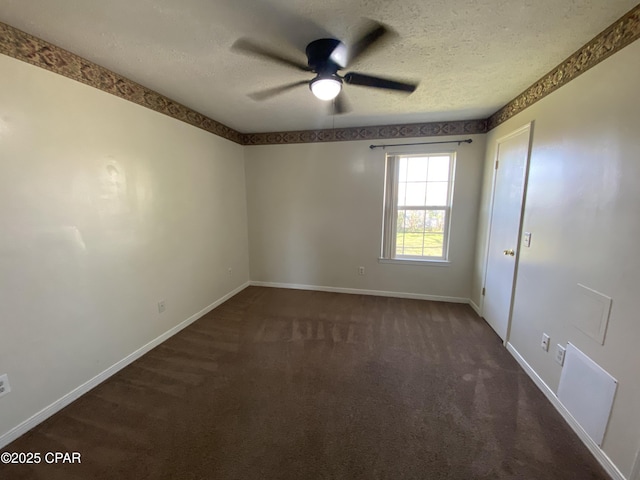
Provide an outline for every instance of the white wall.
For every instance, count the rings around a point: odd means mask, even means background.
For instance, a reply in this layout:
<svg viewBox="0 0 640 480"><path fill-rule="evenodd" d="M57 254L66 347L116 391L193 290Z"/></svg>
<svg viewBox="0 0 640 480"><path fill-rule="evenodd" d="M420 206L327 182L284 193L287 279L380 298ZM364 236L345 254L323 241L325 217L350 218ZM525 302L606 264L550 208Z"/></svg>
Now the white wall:
<svg viewBox="0 0 640 480"><path fill-rule="evenodd" d="M640 257L637 246L640 233L640 100L637 89L640 74L640 42L635 42L489 133L487 137L487 150L476 263L472 293L474 301L480 302L487 231L488 207L496 139L530 121L534 120L532 153L524 219L524 231L532 232L531 248L521 248L511 332L509 341L553 391L557 389L562 368L552 360L556 344L570 341L616 378L619 383L610 421L603 445L604 451L625 476L629 476L640 441L640 324L638 313L640 274ZM570 320L578 301L577 282L614 298L605 345L599 344L574 326ZM550 335L552 348L547 354L539 346L543 331Z"/></svg>
<svg viewBox="0 0 640 480"><path fill-rule="evenodd" d="M451 232L450 255L451 264L447 266L400 265L378 263L381 246L385 151L369 149L370 141L258 146L246 147L245 154L248 200L251 275L253 281L397 292L468 299L470 295L470 280L472 272L485 135L475 135L472 144L415 147L419 151L438 151L458 149ZM425 138L385 142L390 143L440 141L466 136ZM366 274L362 277L357 274L357 266L364 266Z"/></svg>
<svg viewBox="0 0 640 480"><path fill-rule="evenodd" d="M0 436L152 340L248 281L248 252L243 147L173 119L34 66L0 55L0 374L8 373L13 392L0 399ZM166 300L166 313L158 315L157 301Z"/></svg>

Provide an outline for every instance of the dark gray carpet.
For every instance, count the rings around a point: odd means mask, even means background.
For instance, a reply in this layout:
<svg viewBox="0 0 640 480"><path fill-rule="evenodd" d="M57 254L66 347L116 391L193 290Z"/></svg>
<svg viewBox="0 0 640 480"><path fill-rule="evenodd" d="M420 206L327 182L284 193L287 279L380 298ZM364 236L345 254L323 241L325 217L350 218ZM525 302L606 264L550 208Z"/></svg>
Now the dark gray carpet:
<svg viewBox="0 0 640 480"><path fill-rule="evenodd" d="M4 449L25 452L81 452L81 465L0 465L0 478L7 479L421 479L606 479L605 473L558 414L503 347L489 327L466 305L378 297L250 287L143 357Z"/></svg>

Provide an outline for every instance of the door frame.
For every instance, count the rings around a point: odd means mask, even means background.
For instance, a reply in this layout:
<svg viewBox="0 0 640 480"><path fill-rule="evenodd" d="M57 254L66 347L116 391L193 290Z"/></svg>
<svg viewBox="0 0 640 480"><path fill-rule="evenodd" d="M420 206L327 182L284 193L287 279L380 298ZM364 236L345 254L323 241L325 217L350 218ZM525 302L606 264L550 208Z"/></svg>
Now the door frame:
<svg viewBox="0 0 640 480"><path fill-rule="evenodd" d="M500 144L511 138L520 134L528 130L528 146L524 169L525 171L523 185L522 203L518 225L517 242L516 254L514 258L514 275L511 289L509 309L507 321L507 327L503 344L506 346L510 338L513 307L518 271L523 227L523 223L528 185L530 160L532 151L533 139L534 121L532 120L507 134L500 137L495 140L495 152L492 161L493 172L491 188L487 234L484 250L484 265L480 311L480 316L484 318L485 295L484 294L486 284L489 259L489 250L491 238L491 233L493 225L494 201L498 169L495 166L500 153Z"/></svg>
<svg viewBox="0 0 640 480"><path fill-rule="evenodd" d="M636 454L635 459L635 460L630 476L630 480L640 480L640 448Z"/></svg>

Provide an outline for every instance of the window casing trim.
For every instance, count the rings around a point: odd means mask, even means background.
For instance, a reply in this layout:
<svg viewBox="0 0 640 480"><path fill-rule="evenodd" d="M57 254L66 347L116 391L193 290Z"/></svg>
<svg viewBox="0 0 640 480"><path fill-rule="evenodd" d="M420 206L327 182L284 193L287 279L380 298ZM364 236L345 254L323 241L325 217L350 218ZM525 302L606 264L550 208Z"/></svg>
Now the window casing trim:
<svg viewBox="0 0 640 480"><path fill-rule="evenodd" d="M429 259L429 260L422 258L418 259L402 258L378 258L378 263L383 264L413 265L420 266L426 266L447 267L453 264L448 260L443 260Z"/></svg>

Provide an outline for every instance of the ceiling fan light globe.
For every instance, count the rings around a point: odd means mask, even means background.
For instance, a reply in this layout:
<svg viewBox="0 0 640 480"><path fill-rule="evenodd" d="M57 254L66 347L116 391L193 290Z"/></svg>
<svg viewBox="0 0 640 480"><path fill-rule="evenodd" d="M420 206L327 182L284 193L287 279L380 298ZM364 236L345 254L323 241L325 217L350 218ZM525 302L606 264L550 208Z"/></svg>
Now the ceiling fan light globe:
<svg viewBox="0 0 640 480"><path fill-rule="evenodd" d="M313 80L310 84L310 88L312 92L318 99L327 101L335 98L339 94L341 90L342 84L338 79L332 78L320 78Z"/></svg>

